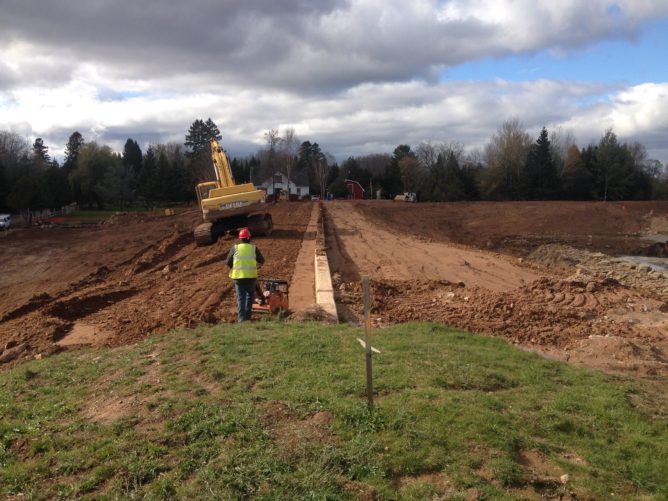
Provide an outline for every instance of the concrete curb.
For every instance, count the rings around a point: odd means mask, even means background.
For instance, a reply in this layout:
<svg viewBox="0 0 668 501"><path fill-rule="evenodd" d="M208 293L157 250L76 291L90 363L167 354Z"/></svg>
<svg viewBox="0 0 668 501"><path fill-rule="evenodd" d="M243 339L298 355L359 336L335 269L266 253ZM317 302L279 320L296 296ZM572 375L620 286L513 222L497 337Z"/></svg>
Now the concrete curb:
<svg viewBox="0 0 668 501"><path fill-rule="evenodd" d="M319 208L320 214L318 220L316 243L316 249L314 262L315 270L315 283L316 303L326 312L336 318L338 324L338 317L335 300L328 259L325 249L326 249L324 222L323 214L324 210L321 202L319 202Z"/></svg>

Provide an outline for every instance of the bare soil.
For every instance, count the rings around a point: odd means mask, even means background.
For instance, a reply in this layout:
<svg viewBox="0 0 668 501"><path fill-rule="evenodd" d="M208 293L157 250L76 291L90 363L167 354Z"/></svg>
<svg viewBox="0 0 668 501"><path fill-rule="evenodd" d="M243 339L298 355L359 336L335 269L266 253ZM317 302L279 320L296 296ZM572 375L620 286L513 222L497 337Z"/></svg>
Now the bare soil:
<svg viewBox="0 0 668 501"><path fill-rule="evenodd" d="M552 357L609 371L662 379L668 375L668 274L615 257L624 254L660 255L666 245L657 244L668 220L668 203L481 203L415 204L379 201L328 204L326 222L331 267L340 313L352 322L361 322L363 312L360 276L370 277L372 293L372 323L380 327L391 323L426 320L440 322L478 333L502 336L517 345ZM642 239L651 233L654 242Z"/></svg>
<svg viewBox="0 0 668 501"><path fill-rule="evenodd" d="M11 365L25 358L45 355L78 345L116 346L134 342L151 334L181 327L194 327L203 323L231 322L236 320L236 299L224 260L235 239L230 235L207 247L195 247L192 230L201 217L195 208L170 217L130 214L116 216L102 224L89 228L16 229L2 236L0 247L3 270L0 283L0 364ZM258 238L254 242L267 258L260 272L261 276L290 280L312 209L312 203L286 203L268 206L275 222L275 229L270 237Z"/></svg>
<svg viewBox="0 0 668 501"><path fill-rule="evenodd" d="M325 203L324 224L339 314L345 321L361 322L362 311L361 275L370 276L373 296L373 324L379 326L408 321L436 321L483 334L503 336L516 345L552 357L605 370L662 380L668 375L668 274L619 258L625 254L665 257L668 228L668 203L650 202L620 203L553 202L417 204L378 201ZM234 238L226 237L212 246L197 248L191 232L200 216L194 208L170 217L135 214L118 215L101 225L83 228L17 229L0 234L0 367L82 345L120 346L169 329L235 320L235 298L224 260ZM291 202L269 206L276 226L272 236L254 240L267 259L260 275L290 280L313 261L297 259L304 244L313 247L313 232L307 228L314 204ZM311 285L298 280L290 289L305 307ZM293 319L315 318L308 308L294 313ZM319 239L315 251L322 252L323 244Z"/></svg>

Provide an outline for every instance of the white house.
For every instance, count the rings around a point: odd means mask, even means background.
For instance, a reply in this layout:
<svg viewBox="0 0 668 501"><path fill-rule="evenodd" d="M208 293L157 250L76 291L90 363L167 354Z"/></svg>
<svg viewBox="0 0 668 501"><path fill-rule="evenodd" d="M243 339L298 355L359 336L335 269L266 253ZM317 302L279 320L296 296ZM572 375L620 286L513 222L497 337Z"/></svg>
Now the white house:
<svg viewBox="0 0 668 501"><path fill-rule="evenodd" d="M268 196L274 195L274 190L279 195L283 193L287 195L288 193L288 182L287 175L277 171L273 176L268 178L259 184L258 186L266 191ZM308 183L304 184L305 183L296 184L294 178L291 178L289 185L289 192L291 196L296 196L299 198L309 197L309 188Z"/></svg>

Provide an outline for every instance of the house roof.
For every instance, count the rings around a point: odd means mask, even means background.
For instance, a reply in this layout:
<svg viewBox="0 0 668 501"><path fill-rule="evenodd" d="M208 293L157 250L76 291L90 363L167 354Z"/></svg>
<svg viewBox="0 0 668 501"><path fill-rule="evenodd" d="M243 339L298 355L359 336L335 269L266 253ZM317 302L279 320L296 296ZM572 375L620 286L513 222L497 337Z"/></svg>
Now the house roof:
<svg viewBox="0 0 668 501"><path fill-rule="evenodd" d="M353 183L357 185L364 193L365 191L365 190L358 181L353 180L349 179L345 179L344 182L345 183Z"/></svg>
<svg viewBox="0 0 668 501"><path fill-rule="evenodd" d="M308 186L308 179L304 176L299 173L292 173L290 178L290 182L296 186L302 186L300 187ZM259 185L272 185L272 176L262 179ZM281 171L276 171L273 175L281 175L284 179L285 182L287 182L287 174Z"/></svg>

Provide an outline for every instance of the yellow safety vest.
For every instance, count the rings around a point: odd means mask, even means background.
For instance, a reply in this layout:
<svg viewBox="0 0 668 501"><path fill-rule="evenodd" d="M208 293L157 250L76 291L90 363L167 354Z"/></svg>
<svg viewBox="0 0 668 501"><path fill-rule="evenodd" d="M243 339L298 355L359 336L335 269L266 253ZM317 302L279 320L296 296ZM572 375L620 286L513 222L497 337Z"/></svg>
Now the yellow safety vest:
<svg viewBox="0 0 668 501"><path fill-rule="evenodd" d="M256 254L254 245L247 243L242 243L234 245L233 265L229 273L229 277L233 279L257 278L258 275L257 270Z"/></svg>

